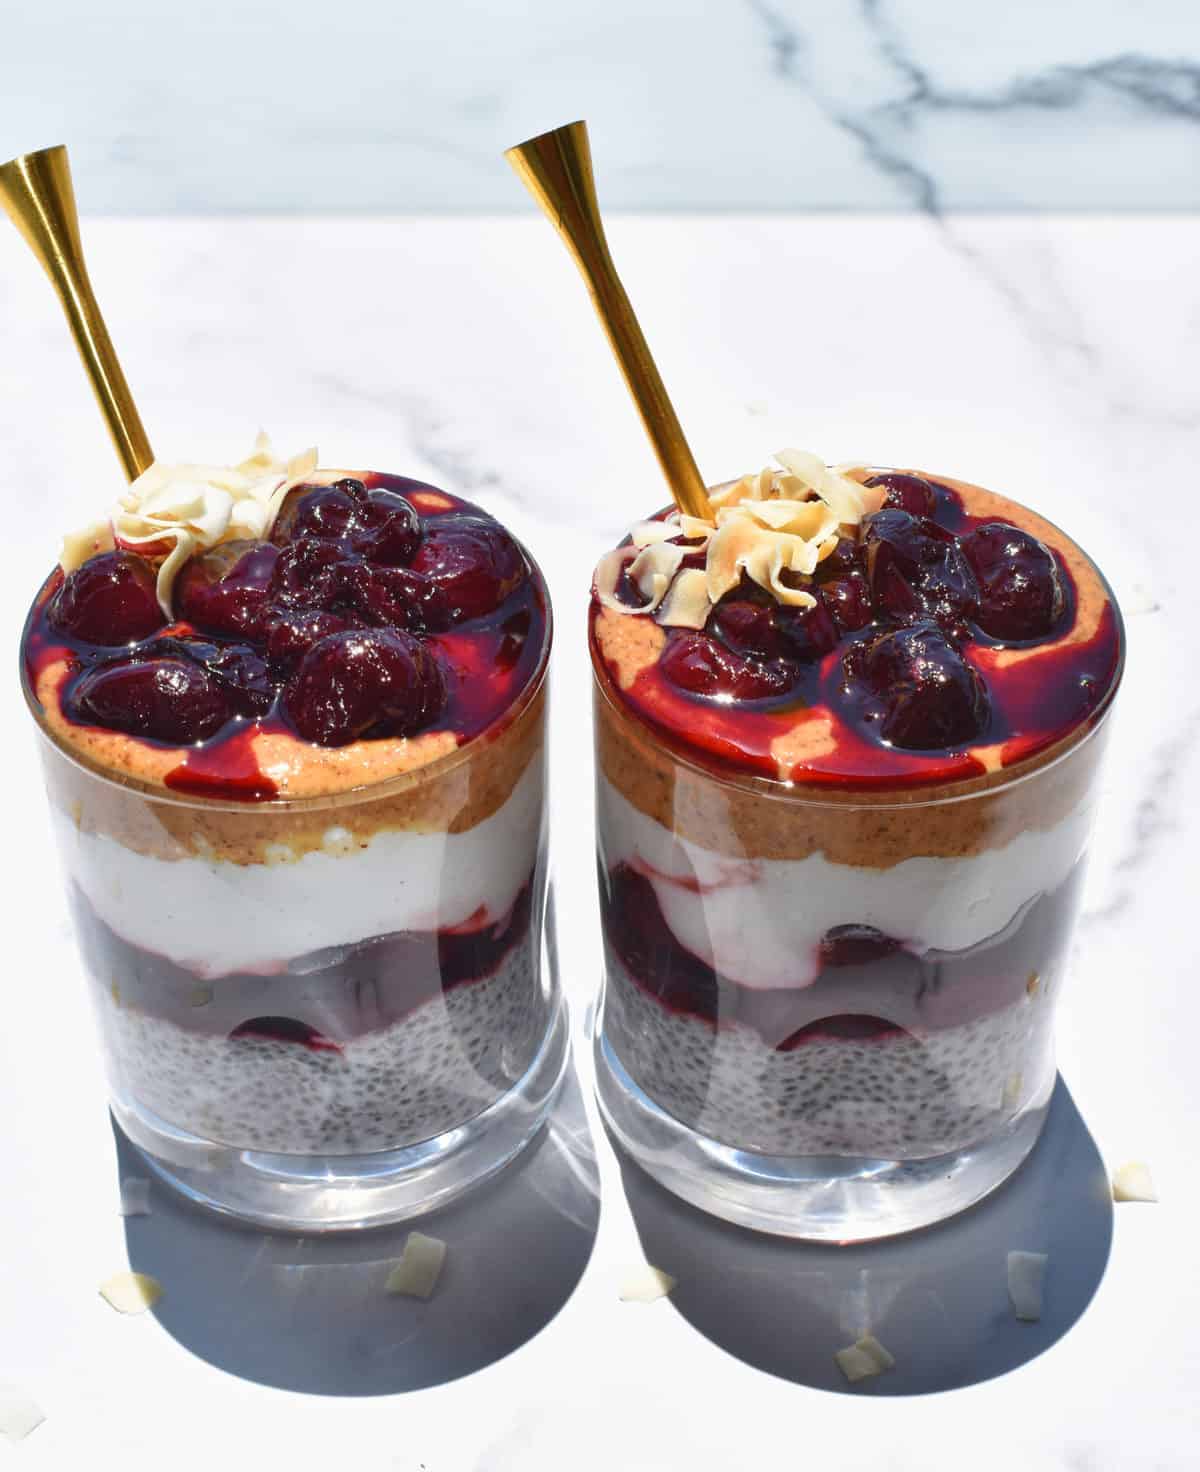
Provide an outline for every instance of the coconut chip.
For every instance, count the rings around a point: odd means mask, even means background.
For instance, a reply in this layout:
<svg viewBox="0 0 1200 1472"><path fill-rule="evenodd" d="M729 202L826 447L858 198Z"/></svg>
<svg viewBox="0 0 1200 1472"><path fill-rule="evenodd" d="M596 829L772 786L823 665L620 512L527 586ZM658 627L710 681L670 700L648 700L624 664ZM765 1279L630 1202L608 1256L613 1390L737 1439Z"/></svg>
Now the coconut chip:
<svg viewBox="0 0 1200 1472"><path fill-rule="evenodd" d="M100 1286L99 1292L115 1311L129 1315L139 1314L151 1307L161 1298L163 1291L161 1284L151 1276L138 1272L123 1272L115 1275Z"/></svg>
<svg viewBox="0 0 1200 1472"><path fill-rule="evenodd" d="M44 1411L31 1399L10 1387L0 1387L0 1433L13 1442L22 1441L45 1420Z"/></svg>
<svg viewBox="0 0 1200 1472"><path fill-rule="evenodd" d="M852 1383L877 1375L894 1367L895 1359L885 1347L871 1334L858 1340L852 1345L836 1352L834 1357L847 1380Z"/></svg>
<svg viewBox="0 0 1200 1472"><path fill-rule="evenodd" d="M882 506L884 491L865 487L845 473L854 467L828 467L815 455L785 449L775 456L783 470L769 468L708 491L711 517L701 518L673 512L662 519L640 522L631 530L631 544L602 557L593 580L597 599L605 607L624 614L650 614L662 627L703 628L714 605L748 576L783 605L804 610L815 606L815 595L796 581L812 576L820 562L834 550L840 532L853 534L863 517ZM635 606L617 597L617 588L626 573L644 601ZM704 551L705 570L681 567L685 556Z"/></svg>
<svg viewBox="0 0 1200 1472"><path fill-rule="evenodd" d="M434 1291L442 1271L447 1251L447 1244L441 1240L413 1231L407 1238L401 1259L390 1272L385 1284L385 1293L428 1300Z"/></svg>
<svg viewBox="0 0 1200 1472"><path fill-rule="evenodd" d="M626 1273L619 1292L619 1299L623 1302L651 1303L669 1295L676 1285L676 1279L662 1270L644 1263Z"/></svg>
<svg viewBox="0 0 1200 1472"><path fill-rule="evenodd" d="M135 1177L121 1179L120 1188L120 1214L125 1217L150 1215L149 1195L150 1183L148 1179Z"/></svg>
<svg viewBox="0 0 1200 1472"><path fill-rule="evenodd" d="M1157 1203L1158 1199L1149 1168L1144 1162L1134 1161L1121 1166L1114 1174L1112 1180L1112 1195L1115 1202L1132 1202Z"/></svg>
<svg viewBox="0 0 1200 1472"><path fill-rule="evenodd" d="M1007 1272L1008 1290L1015 1317L1022 1321L1035 1322L1041 1318L1044 1276L1048 1259L1046 1255L1025 1251L1010 1251L1007 1256Z"/></svg>

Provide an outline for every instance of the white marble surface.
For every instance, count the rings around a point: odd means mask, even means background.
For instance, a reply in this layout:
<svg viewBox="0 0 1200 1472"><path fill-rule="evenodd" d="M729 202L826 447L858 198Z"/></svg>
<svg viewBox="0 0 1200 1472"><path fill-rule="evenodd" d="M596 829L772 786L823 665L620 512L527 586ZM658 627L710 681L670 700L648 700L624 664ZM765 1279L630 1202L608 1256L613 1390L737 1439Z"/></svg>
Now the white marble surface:
<svg viewBox="0 0 1200 1472"><path fill-rule="evenodd" d="M127 1260L114 1153L24 712L10 680L0 730L8 769L7 1002L0 1042L0 1103L7 1119L0 1374L40 1401L49 1419L19 1451L27 1467L75 1468L97 1458L125 1468L358 1464L414 1472L783 1469L805 1461L906 1472L1179 1469L1196 1465L1198 1120L1195 863L1200 697L1196 668L1200 335L1198 220L795 218L617 219L612 242L705 471L713 481L758 464L781 443L964 475L1026 499L1071 528L1108 571L1129 617L1130 659L1060 1045L1064 1081L1047 1149L996 1203L935 1234L859 1253L786 1248L711 1227L623 1178L592 1111L565 1110L540 1156L495 1194L446 1216L459 1274L426 1308L389 1316L368 1285L396 1240L296 1245L219 1227L156 1196L154 1216L129 1223L128 1252L167 1283L161 1319L117 1319L94 1290ZM261 422L286 449L318 441L326 463L379 466L426 476L483 501L530 542L546 566L556 604L554 829L563 973L581 1031L598 967L583 606L592 559L634 517L664 499L652 460L565 254L538 220L90 221L86 231L94 275L154 443L164 457L236 457ZM0 454L9 524L0 597L11 640L63 526L90 516L114 494L120 479L49 292L12 231L0 233ZM1010 1324L1003 1292L1003 1253L1040 1244L1053 1258L1046 1322ZM828 1357L866 1312L900 1362L894 1377L848 1395ZM646 1308L616 1302L620 1268L640 1255L635 1217L650 1254L682 1265L676 1299ZM1117 1207L1111 1228L1098 1153L1109 1167L1135 1156L1151 1161L1163 1204Z"/></svg>
<svg viewBox="0 0 1200 1472"><path fill-rule="evenodd" d="M1012 0L989 4L947 0L568 0L445 0L436 5L377 0L210 0L202 6L170 0L44 0L7 6L0 60L0 158L65 140L72 148L83 204L104 212L519 211L524 200L498 156L507 145L578 116L591 120L605 205L611 209L1194 209L1200 206L1200 9L1184 0Z"/></svg>

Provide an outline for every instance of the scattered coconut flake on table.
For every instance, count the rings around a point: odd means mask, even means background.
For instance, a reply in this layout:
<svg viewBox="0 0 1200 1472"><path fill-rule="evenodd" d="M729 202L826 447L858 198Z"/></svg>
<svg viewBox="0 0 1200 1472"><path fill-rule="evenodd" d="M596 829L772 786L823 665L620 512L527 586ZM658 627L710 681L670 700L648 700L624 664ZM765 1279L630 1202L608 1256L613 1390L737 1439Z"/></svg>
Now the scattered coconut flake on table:
<svg viewBox="0 0 1200 1472"><path fill-rule="evenodd" d="M1149 1168L1144 1162L1134 1161L1121 1166L1114 1174L1112 1181L1112 1194L1115 1202L1137 1202L1156 1203L1158 1199Z"/></svg>
<svg viewBox="0 0 1200 1472"><path fill-rule="evenodd" d="M662 1270L645 1263L625 1274L619 1294L620 1302L651 1303L669 1295L676 1284L676 1279Z"/></svg>
<svg viewBox="0 0 1200 1472"><path fill-rule="evenodd" d="M31 1399L10 1387L0 1387L0 1432L12 1442L22 1441L45 1420L44 1411Z"/></svg>
<svg viewBox="0 0 1200 1472"><path fill-rule="evenodd" d="M1046 1255L1025 1251L1010 1251L1007 1256L1008 1290L1015 1317L1020 1321L1037 1322L1041 1316L1044 1277L1048 1259Z"/></svg>
<svg viewBox="0 0 1200 1472"><path fill-rule="evenodd" d="M124 1217L150 1215L149 1192L150 1184L148 1179L135 1177L123 1178L120 1184L120 1214Z"/></svg>
<svg viewBox="0 0 1200 1472"><path fill-rule="evenodd" d="M432 1294L442 1271L447 1249L445 1241L414 1232L407 1238L401 1259L390 1272L385 1285L385 1292L428 1300Z"/></svg>
<svg viewBox="0 0 1200 1472"><path fill-rule="evenodd" d="M853 1345L836 1352L834 1357L847 1380L852 1383L877 1375L894 1367L895 1359L885 1347L871 1334L857 1340Z"/></svg>
<svg viewBox="0 0 1200 1472"><path fill-rule="evenodd" d="M99 1292L114 1310L123 1314L140 1314L159 1300L163 1292L161 1284L151 1276L137 1272L123 1272L115 1275L100 1286Z"/></svg>

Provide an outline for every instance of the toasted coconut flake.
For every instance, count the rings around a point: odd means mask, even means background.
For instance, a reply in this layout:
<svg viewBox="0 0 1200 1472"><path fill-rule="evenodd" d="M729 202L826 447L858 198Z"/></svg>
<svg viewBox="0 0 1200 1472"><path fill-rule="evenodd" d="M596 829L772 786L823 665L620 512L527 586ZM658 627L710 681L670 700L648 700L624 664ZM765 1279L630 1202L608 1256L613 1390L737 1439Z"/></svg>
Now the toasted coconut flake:
<svg viewBox="0 0 1200 1472"><path fill-rule="evenodd" d="M152 1306L161 1298L163 1290L161 1284L151 1276L138 1272L127 1271L115 1275L104 1283L98 1291L116 1312L128 1315L140 1314Z"/></svg>
<svg viewBox="0 0 1200 1472"><path fill-rule="evenodd" d="M1020 1321L1034 1322L1040 1320L1043 1298L1043 1285L1047 1260L1047 1255L1025 1251L1010 1251L1007 1256L1007 1274L1008 1290L1015 1317Z"/></svg>
<svg viewBox="0 0 1200 1472"><path fill-rule="evenodd" d="M392 1295L400 1295L427 1300L431 1297L442 1271L448 1247L444 1241L413 1231L407 1238L401 1259L390 1272L385 1284L385 1292Z"/></svg>
<svg viewBox="0 0 1200 1472"><path fill-rule="evenodd" d="M705 571L697 568L682 569L672 583L655 616L657 622L665 627L677 627L699 630L704 627L711 610L707 592Z"/></svg>
<svg viewBox="0 0 1200 1472"><path fill-rule="evenodd" d="M1144 1162L1134 1161L1123 1165L1114 1174L1112 1180L1112 1194L1115 1202L1130 1202L1157 1203L1158 1199L1149 1168Z"/></svg>
<svg viewBox="0 0 1200 1472"><path fill-rule="evenodd" d="M873 1336L867 1334L852 1345L836 1352L834 1357L847 1380L852 1383L877 1375L894 1367L895 1360L888 1350Z"/></svg>
<svg viewBox="0 0 1200 1472"><path fill-rule="evenodd" d="M13 1387L3 1386L0 1390L0 1432L13 1443L22 1441L46 1419L44 1413L36 1403Z"/></svg>
<svg viewBox="0 0 1200 1472"><path fill-rule="evenodd" d="M147 1178L130 1177L121 1179L120 1188L120 1214L125 1217L150 1215L149 1195L150 1183Z"/></svg>
<svg viewBox="0 0 1200 1472"><path fill-rule="evenodd" d="M70 574L93 556L114 550L115 542L110 522L95 522L77 531L68 533L63 540L59 561L64 574Z"/></svg>
<svg viewBox="0 0 1200 1472"><path fill-rule="evenodd" d="M650 520L637 523L631 530L630 534L633 545L640 549L659 542L667 541L680 534L680 528L673 520Z"/></svg>
<svg viewBox="0 0 1200 1472"><path fill-rule="evenodd" d="M662 1270L646 1263L629 1270L624 1276L619 1293L620 1302L651 1303L669 1295L676 1285L676 1279Z"/></svg>

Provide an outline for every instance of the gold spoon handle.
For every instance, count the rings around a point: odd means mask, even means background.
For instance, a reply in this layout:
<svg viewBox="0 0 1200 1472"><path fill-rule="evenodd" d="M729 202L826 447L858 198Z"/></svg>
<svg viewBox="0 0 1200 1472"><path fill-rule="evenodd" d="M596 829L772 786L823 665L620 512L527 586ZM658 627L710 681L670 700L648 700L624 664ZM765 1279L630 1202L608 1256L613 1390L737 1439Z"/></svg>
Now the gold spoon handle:
<svg viewBox="0 0 1200 1472"><path fill-rule="evenodd" d="M127 478L133 480L153 463L153 453L94 295L84 261L74 194L66 148L58 146L21 156L0 166L0 200L50 279L59 298Z"/></svg>
<svg viewBox="0 0 1200 1472"><path fill-rule="evenodd" d="M682 512L706 519L711 515L705 485L613 262L605 236L597 202L586 122L578 121L553 130L507 150L505 157L562 237L581 272L675 500Z"/></svg>

